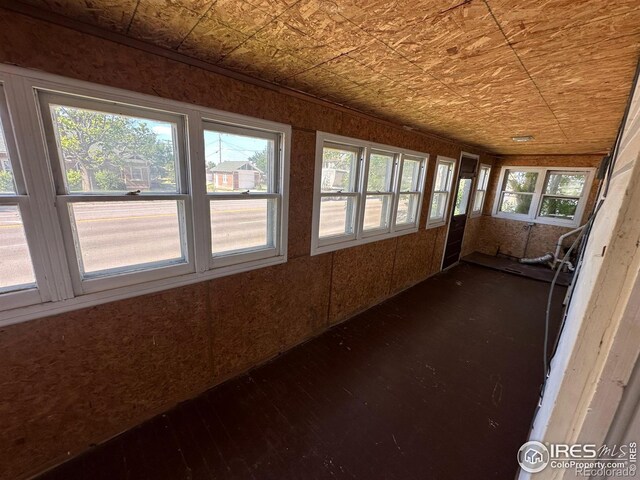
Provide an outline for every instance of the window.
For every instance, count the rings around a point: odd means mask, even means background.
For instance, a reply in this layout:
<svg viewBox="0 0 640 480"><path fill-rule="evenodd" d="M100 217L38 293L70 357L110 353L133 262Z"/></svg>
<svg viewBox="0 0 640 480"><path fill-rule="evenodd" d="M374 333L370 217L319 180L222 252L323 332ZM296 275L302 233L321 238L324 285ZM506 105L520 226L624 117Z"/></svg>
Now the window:
<svg viewBox="0 0 640 480"><path fill-rule="evenodd" d="M278 177L278 158L280 150L280 136L275 133L206 121L204 127L205 156L207 168L214 172L224 172L222 186L212 182L207 185L207 195L209 204L211 252L214 265L224 265L234 261L238 254L251 254L252 258L262 258L276 255L280 245L278 234L278 214L282 200L282 194Z"/></svg>
<svg viewBox="0 0 640 480"><path fill-rule="evenodd" d="M312 255L415 231L418 223L424 187L424 170L428 156L406 150L318 132L315 195L312 246Z"/></svg>
<svg viewBox="0 0 640 480"><path fill-rule="evenodd" d="M429 214L427 222L427 228L441 226L446 224L446 214L448 207L451 191L455 166L455 160L449 158L438 156L435 170L434 181Z"/></svg>
<svg viewBox="0 0 640 480"><path fill-rule="evenodd" d="M70 270L77 295L100 288L100 279L130 272L127 283L135 283L141 279L135 273L180 265L180 269L167 268L156 276L170 276L191 271L190 249L186 223L191 203L185 178L184 121L182 116L39 90L38 94L54 177L61 222L68 256L78 265ZM152 175L148 184L124 173L140 170L139 163L150 164Z"/></svg>
<svg viewBox="0 0 640 480"><path fill-rule="evenodd" d="M40 298L29 245L27 238L26 217L29 210L30 199L27 194L20 165L17 159L16 147L13 141L13 131L3 86L0 83L0 160L0 227L0 294L7 303L15 307L37 302Z"/></svg>
<svg viewBox="0 0 640 480"><path fill-rule="evenodd" d="M571 226L579 225L580 218L585 206L587 194L590 187L593 169L583 168L568 170L557 170L534 167L505 167L502 172L494 208L494 216L551 224Z"/></svg>
<svg viewBox="0 0 640 480"><path fill-rule="evenodd" d="M491 167L487 165L481 164L480 167L477 179L471 215L472 217L481 215L484 204L487 189L488 185L488 181L490 176Z"/></svg>
<svg viewBox="0 0 640 480"><path fill-rule="evenodd" d="M159 290L286 261L288 160L291 128L278 123L236 115L2 65L0 69L0 295L1 325L7 319L26 319ZM22 168L24 159L29 159L28 168ZM9 113L18 110L17 121Z"/></svg>

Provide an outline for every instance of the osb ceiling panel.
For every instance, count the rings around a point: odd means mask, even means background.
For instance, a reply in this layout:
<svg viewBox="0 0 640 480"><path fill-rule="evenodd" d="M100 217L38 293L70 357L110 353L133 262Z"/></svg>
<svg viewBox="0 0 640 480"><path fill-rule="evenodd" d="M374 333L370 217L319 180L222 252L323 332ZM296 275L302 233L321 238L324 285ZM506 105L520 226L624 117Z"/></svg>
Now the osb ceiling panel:
<svg viewBox="0 0 640 480"><path fill-rule="evenodd" d="M625 105L640 50L640 1L628 0L354 0L20 0L28 4L246 74L426 132L439 134L501 154L564 153L603 152L612 145ZM532 135L535 141L524 144L513 143L511 136Z"/></svg>

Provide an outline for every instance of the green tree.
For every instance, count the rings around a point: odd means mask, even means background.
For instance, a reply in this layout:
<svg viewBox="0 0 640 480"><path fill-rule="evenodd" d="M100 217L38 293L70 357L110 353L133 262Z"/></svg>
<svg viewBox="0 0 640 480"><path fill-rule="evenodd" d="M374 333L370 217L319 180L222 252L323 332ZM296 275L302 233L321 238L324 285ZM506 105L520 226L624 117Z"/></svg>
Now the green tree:
<svg viewBox="0 0 640 480"><path fill-rule="evenodd" d="M101 189L92 172L109 171L123 179L125 167L133 156L149 162L151 177L161 182L175 186L175 164L174 153L170 142L164 141L151 129L148 122L131 117L70 107L52 106L52 112L63 156L68 167L81 173L83 190ZM114 184L105 180L102 185Z"/></svg>
<svg viewBox="0 0 640 480"><path fill-rule="evenodd" d="M67 173L67 184L70 191L82 191L82 178L83 180L82 174L80 171L72 169L68 169L66 173Z"/></svg>
<svg viewBox="0 0 640 480"><path fill-rule="evenodd" d="M110 191L114 191L123 190L127 187L121 176L114 172L109 170L98 170L94 175L96 185L99 190Z"/></svg>
<svg viewBox="0 0 640 480"><path fill-rule="evenodd" d="M268 169L268 155L266 147L264 150L255 153L249 157L248 161L252 163L252 164L262 172L266 174Z"/></svg>
<svg viewBox="0 0 640 480"><path fill-rule="evenodd" d="M14 187L13 176L11 172L2 170L0 173L0 192L14 192Z"/></svg>

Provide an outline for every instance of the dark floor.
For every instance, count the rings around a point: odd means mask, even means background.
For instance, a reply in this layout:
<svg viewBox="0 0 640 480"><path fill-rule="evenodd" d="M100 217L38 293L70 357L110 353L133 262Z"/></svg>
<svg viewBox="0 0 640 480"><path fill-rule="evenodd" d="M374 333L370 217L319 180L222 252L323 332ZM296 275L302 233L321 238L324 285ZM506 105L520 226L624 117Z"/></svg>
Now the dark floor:
<svg viewBox="0 0 640 480"><path fill-rule="evenodd" d="M542 376L543 321L549 284L469 264L461 264L412 288L241 377L228 382L128 432L40 477L47 480L100 479L257 479L443 479L513 479L516 472L516 451L526 439ZM558 287L554 312L557 324L564 287Z"/></svg>

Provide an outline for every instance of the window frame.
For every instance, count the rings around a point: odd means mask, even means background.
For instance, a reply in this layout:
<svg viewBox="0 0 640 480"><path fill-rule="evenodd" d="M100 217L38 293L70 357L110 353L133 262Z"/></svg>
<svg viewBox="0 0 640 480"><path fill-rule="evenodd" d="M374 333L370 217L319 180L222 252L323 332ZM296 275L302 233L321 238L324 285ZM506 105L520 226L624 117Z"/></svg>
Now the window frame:
<svg viewBox="0 0 640 480"><path fill-rule="evenodd" d="M22 161L31 212L24 216L25 227L34 224L27 236L39 290L39 298L17 302L12 300L13 293L0 294L0 326L11 324L116 300L133 297L286 262L287 258L289 170L291 126L284 124L167 99L12 66L0 64L0 81L4 85L19 155L11 158ZM185 215L186 232L192 232L191 249L185 252L189 259L189 265L161 267L144 271L100 278L92 287L86 280L81 294L72 279L73 259L69 254L69 232L65 232L59 214L65 203L54 185L54 165L58 158L50 158L37 94L39 90L80 97L141 109L182 116L185 122L184 141L184 189L171 194L192 205ZM205 224L209 222L205 173L203 119L222 123L271 132L279 136L281 149L278 153L278 184L281 200L277 213L280 247L276 254L267 258L254 258L250 255L237 255L232 262L210 268L210 241ZM132 201L155 199L166 200L167 196L151 193L137 196ZM120 195L112 197L100 194L90 200L123 199Z"/></svg>
<svg viewBox="0 0 640 480"><path fill-rule="evenodd" d="M500 173L492 207L492 216L500 218L539 224L543 224L568 227L576 227L580 225L591 189L596 169L592 167L565 167L559 166L545 167L506 165L501 167ZM587 175L582 194L579 199L575 214L572 220L557 219L548 217L543 217L539 216L542 198L545 196L544 191L548 176L551 172L566 173L586 173ZM500 211L500 205L503 193L504 193L505 175L508 170L516 171L531 172L538 173L535 188L531 194L532 199L528 214L523 214L509 213Z"/></svg>
<svg viewBox="0 0 640 480"><path fill-rule="evenodd" d="M427 229L436 228L447 225L449 220L448 212L451 205L453 183L455 179L458 166L458 161L454 158L438 155L436 161L434 172L428 210L426 226ZM439 165L446 164L450 165L450 169L451 175L448 181L447 199L446 199L443 217L431 218L431 210L433 206L433 198L436 193L445 193L445 190L436 190L437 173Z"/></svg>
<svg viewBox="0 0 640 480"><path fill-rule="evenodd" d="M470 218L473 218L481 216L485 205L492 168L492 166L488 164L479 163L478 174L476 177L474 187L472 191L472 203L470 211ZM480 175L483 169L487 169L488 171L486 178L486 184L484 189L478 188L480 180ZM474 210L476 194L481 191L483 192L483 196L479 210Z"/></svg>
<svg viewBox="0 0 640 480"><path fill-rule="evenodd" d="M314 181L314 197L312 227L311 256L416 232L419 228L420 218L424 196L426 174L430 154L318 131L316 131L316 159ZM323 153L325 145L352 151L357 153L355 169L353 173L354 191L321 192ZM323 237L319 238L321 198L330 197L353 197L353 233ZM401 169L404 164L405 159L418 160L422 163L418 173L417 190L409 193L419 195L415 222L405 224L396 224L396 218L401 181ZM390 187L389 192L367 191L367 186L371 153L393 156L393 160ZM390 197L389 216L388 227L364 230L365 201L368 195L381 195Z"/></svg>

